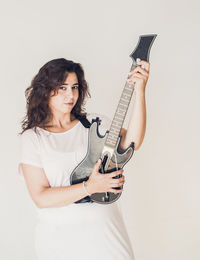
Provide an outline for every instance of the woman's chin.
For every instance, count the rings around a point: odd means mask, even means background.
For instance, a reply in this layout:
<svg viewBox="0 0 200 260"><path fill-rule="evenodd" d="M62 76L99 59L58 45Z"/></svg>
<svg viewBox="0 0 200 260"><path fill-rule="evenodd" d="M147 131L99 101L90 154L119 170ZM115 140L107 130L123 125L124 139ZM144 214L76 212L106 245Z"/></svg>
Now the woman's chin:
<svg viewBox="0 0 200 260"><path fill-rule="evenodd" d="M72 111L73 107L68 107L70 108L66 108L61 111L64 113L70 113Z"/></svg>

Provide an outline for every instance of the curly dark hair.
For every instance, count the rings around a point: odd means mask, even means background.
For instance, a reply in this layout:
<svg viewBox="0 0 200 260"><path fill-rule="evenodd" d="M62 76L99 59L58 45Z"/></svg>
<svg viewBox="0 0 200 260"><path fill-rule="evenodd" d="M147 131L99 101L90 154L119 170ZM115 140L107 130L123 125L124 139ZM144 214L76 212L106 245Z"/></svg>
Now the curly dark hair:
<svg viewBox="0 0 200 260"><path fill-rule="evenodd" d="M79 84L79 96L76 104L73 108L71 112L76 118L86 115L84 106L85 104L85 100L87 97L91 97L88 84L85 79L84 72L81 64L62 58L58 58L60 59L55 59L48 62L41 68L36 76L32 79L31 84L25 91L26 103L26 107L27 111L25 116L21 123L23 131L19 134L22 134L25 130L38 127L45 128L52 127L48 125L52 118L52 114L49 105L50 92L54 90L54 95L56 95L59 87L64 83L66 78L70 72L75 72L77 76Z"/></svg>

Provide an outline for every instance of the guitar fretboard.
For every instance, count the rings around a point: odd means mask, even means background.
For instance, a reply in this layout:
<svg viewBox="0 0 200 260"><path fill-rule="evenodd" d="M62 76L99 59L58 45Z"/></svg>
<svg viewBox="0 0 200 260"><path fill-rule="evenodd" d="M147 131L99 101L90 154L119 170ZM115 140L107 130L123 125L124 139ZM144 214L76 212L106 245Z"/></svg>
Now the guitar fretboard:
<svg viewBox="0 0 200 260"><path fill-rule="evenodd" d="M109 133L105 142L105 146L106 145L112 148L115 148L117 143L118 138L126 116L131 99L134 89L134 85L127 82L126 82L125 86L122 92L115 114L110 127ZM135 67L133 64L131 70Z"/></svg>

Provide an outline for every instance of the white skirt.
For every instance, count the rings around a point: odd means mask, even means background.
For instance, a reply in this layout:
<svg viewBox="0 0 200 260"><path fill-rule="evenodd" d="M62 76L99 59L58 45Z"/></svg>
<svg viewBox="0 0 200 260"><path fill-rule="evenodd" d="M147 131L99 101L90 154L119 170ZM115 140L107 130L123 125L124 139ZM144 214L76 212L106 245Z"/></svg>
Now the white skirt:
<svg viewBox="0 0 200 260"><path fill-rule="evenodd" d="M135 260L134 255L124 222L119 203L117 200L116 202L106 205L91 203L71 204L67 206L58 208L52 208L38 209L38 220L35 231L35 247L38 260L118 260Z"/></svg>

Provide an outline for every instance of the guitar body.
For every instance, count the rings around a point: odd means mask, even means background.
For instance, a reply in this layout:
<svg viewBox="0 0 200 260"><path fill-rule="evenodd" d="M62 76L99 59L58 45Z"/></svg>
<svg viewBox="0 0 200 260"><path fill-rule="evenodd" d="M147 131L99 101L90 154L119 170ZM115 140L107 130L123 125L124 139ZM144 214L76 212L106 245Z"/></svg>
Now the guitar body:
<svg viewBox="0 0 200 260"><path fill-rule="evenodd" d="M103 137L99 132L99 119L95 120L90 127L88 135L88 146L87 153L85 157L73 171L70 177L70 181L71 185L74 184L80 183L84 181L88 180L89 177L95 164L100 157L102 160L102 164L99 171L103 174L109 173L123 168L125 164L129 161L133 154L134 150L134 146L133 142L125 151L119 151L119 145L121 138L119 135L117 147L114 152L116 154L112 156L110 161L106 170L105 169L106 162L107 158L107 155L102 158L102 153L103 148L109 131L107 131ZM108 192L104 193L95 193L90 196L91 200L98 203L107 204L111 203L117 200L121 195L121 193L113 194L115 193ZM121 178L121 173L120 175L113 178ZM120 189L123 187L115 188L116 189Z"/></svg>

